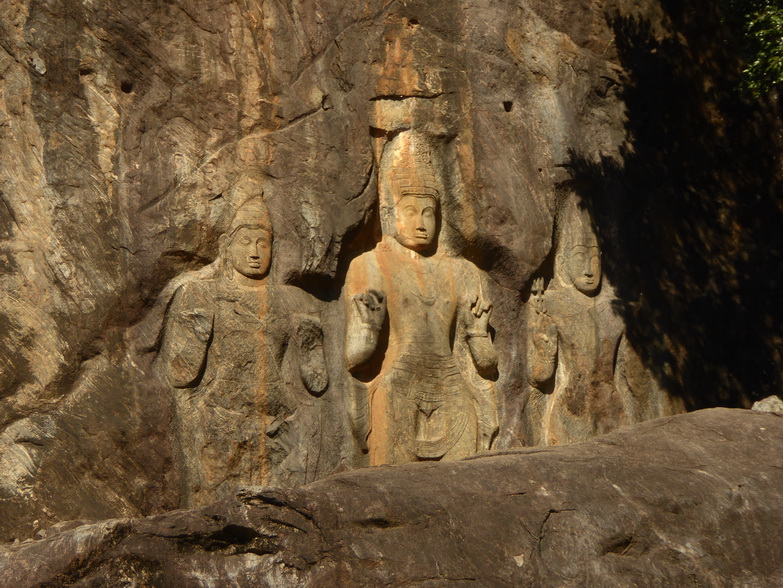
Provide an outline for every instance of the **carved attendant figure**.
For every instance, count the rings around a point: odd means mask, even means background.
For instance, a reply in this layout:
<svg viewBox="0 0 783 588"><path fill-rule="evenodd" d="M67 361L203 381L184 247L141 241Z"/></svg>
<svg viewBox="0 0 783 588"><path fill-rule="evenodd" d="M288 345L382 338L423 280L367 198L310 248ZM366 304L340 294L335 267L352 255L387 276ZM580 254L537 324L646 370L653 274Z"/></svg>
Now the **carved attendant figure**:
<svg viewBox="0 0 783 588"><path fill-rule="evenodd" d="M174 390L176 430L182 467L182 506L191 507L228 495L236 485L293 485L309 482L305 439L311 426L301 408L314 402L312 396L321 394L328 385L320 324L315 301L306 293L292 286L267 284L272 248L271 224L261 198L249 200L239 208L227 232L220 238L220 251L215 278L194 277L176 290L166 315L165 329L158 363Z"/></svg>
<svg viewBox="0 0 783 588"><path fill-rule="evenodd" d="M615 292L609 287L601 284L601 254L590 217L574 200L569 200L561 210L557 221L553 288L544 292L544 280L540 278L534 282L528 353L528 379L532 386L524 411L529 430L533 431L533 444L555 445L581 441L636 420L632 394L617 381L616 358L625 353L624 324L612 307Z"/></svg>
<svg viewBox="0 0 783 588"><path fill-rule="evenodd" d="M437 249L439 191L428 162L416 149L416 143L403 141L403 151L393 164L382 167L381 183L383 238L376 248L351 262L346 282L346 300L348 311L346 358L350 371L367 385L358 387L353 414L356 435L363 447L369 450L370 465L461 458L489 448L497 431L497 407L494 386L497 359L487 327L492 307L486 297L479 270L466 260L441 254Z"/></svg>

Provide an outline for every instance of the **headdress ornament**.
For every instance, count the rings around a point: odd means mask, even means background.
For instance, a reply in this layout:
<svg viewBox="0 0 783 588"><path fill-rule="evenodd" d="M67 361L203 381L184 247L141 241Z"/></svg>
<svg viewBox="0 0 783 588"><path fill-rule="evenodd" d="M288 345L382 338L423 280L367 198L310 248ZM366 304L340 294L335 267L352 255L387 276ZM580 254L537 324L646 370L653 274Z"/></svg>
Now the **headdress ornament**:
<svg viewBox="0 0 783 588"><path fill-rule="evenodd" d="M230 235L237 231L240 227L246 227L259 228L271 232L271 224L268 210L263 200L260 196L256 196L250 198L241 204L235 213L227 232Z"/></svg>

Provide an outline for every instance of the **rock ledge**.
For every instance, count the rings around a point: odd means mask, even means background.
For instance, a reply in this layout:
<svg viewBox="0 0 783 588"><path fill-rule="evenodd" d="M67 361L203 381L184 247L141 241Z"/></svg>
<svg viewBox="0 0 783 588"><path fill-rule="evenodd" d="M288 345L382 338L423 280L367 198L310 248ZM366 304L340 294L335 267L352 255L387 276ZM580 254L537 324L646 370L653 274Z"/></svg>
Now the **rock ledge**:
<svg viewBox="0 0 783 588"><path fill-rule="evenodd" d="M710 409L640 424L583 444L505 452L453 463L426 463L351 471L296 489L244 489L236 498L193 511L177 511L144 519L122 519L61 526L38 540L0 547L0 585L5 586L260 586L438 586L442 585L499 586L783 586L783 414L726 409Z"/></svg>

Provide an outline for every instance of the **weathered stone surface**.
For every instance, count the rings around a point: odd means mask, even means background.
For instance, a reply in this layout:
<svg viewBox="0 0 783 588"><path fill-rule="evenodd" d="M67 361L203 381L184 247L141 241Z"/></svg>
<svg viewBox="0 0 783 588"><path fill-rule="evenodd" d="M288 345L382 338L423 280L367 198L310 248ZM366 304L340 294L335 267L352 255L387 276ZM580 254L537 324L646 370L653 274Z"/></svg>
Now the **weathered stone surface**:
<svg viewBox="0 0 783 588"><path fill-rule="evenodd" d="M615 309L618 303L614 289L603 276L600 247L591 215L585 204L570 198L561 203L556 219L552 275L536 278L529 303L529 329L527 366L529 387L524 393L524 430L528 435L525 445L553 445L582 441L624 425L682 412L681 403L671 398L657 386L653 377L638 367L640 362L625 335L625 325Z"/></svg>
<svg viewBox="0 0 783 588"><path fill-rule="evenodd" d="M375 247L381 238L377 191L382 148L402 133L419 131L437 142L443 175L442 238L456 256L486 275L498 365L499 448L531 442L522 413L527 383L528 314L524 308L532 276L550 263L556 203L574 194L591 203L604 253L604 272L613 286L632 361L625 366L645 400L660 389L684 399L688 408L724 404L748 406L753 398L779 393L783 371L779 267L783 246L778 162L780 122L771 104L748 103L733 93L733 75L741 66L722 43L718 14L699 3L662 0L581 0L567 3L418 0L270 1L7 0L0 15L0 539L26 538L60 520L144 516L180 505L182 460L173 432L177 406L155 370L166 312L184 276L206 278L219 254L219 240L252 184L262 187L275 237L270 286L301 289L318 300L329 387L318 399L316 436L307 454L316 456L316 477L357 464L349 417L352 382L345 365L343 288L350 263ZM319 344L295 323L286 333Z"/></svg>
<svg viewBox="0 0 783 588"><path fill-rule="evenodd" d="M2 547L0 583L11 588L37 585L116 586L136 583L152 586L378 586L382 585L583 586L773 586L783 581L783 420L779 415L728 409L712 409L638 424L589 442L561 447L517 450L463 461L372 468L341 474L295 490L247 489L237 497L202 509L177 512L141 520L115 520L47 531L45 539Z"/></svg>

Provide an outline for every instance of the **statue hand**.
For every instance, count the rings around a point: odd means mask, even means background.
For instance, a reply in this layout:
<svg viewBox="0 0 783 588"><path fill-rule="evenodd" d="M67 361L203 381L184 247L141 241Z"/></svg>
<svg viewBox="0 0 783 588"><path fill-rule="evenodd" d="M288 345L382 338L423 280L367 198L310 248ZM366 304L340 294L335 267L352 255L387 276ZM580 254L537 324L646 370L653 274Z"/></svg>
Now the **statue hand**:
<svg viewBox="0 0 783 588"><path fill-rule="evenodd" d="M371 289L363 293L354 296L353 301L362 323L375 331L380 331L386 315L386 299L383 293L375 289Z"/></svg>
<svg viewBox="0 0 783 588"><path fill-rule="evenodd" d="M213 319L212 313L202 309L189 309L180 313L180 320L189 325L189 326L195 334L199 341L206 343L209 339L212 333Z"/></svg>
<svg viewBox="0 0 783 588"><path fill-rule="evenodd" d="M329 377L325 362L323 343L323 333L320 321L313 317L305 315L295 315L296 327L294 334L294 338L299 348L299 366L301 379L308 391L316 395L320 395L328 387Z"/></svg>
<svg viewBox="0 0 783 588"><path fill-rule="evenodd" d="M296 315L297 323L295 334L296 340L303 351L313 351L323 347L323 332L319 321L313 317L304 315Z"/></svg>
<svg viewBox="0 0 783 588"><path fill-rule="evenodd" d="M492 304L487 300L479 296L475 296L470 306L470 315L471 323L469 326L469 331L476 335L488 333L490 316L492 311Z"/></svg>
<svg viewBox="0 0 783 588"><path fill-rule="evenodd" d="M492 314L492 304L480 298L470 306L470 313L473 318L470 330L478 334L484 334L489 332L489 318Z"/></svg>
<svg viewBox="0 0 783 588"><path fill-rule="evenodd" d="M533 345L539 356L551 361L553 361L557 353L558 344L557 333L557 327L553 320L548 316L543 314L537 314L533 320L533 335L532 337Z"/></svg>

